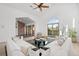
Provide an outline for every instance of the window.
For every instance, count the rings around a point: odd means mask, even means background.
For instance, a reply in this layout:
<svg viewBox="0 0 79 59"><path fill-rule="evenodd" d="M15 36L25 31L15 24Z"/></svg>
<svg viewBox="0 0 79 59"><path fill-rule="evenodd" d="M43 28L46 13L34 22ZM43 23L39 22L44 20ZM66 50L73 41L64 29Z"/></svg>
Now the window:
<svg viewBox="0 0 79 59"><path fill-rule="evenodd" d="M53 37L59 36L59 19L55 17L54 17L48 21L48 36Z"/></svg>
<svg viewBox="0 0 79 59"><path fill-rule="evenodd" d="M25 17L21 17L23 18L16 18L16 36L17 36L30 37L35 35L35 22L29 18Z"/></svg>

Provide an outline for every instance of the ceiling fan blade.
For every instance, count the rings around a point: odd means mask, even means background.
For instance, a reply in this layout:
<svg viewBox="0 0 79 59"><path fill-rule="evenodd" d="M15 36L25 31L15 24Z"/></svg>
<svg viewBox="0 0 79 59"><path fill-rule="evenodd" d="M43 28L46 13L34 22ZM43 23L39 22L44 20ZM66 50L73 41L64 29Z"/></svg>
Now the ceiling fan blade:
<svg viewBox="0 0 79 59"><path fill-rule="evenodd" d="M37 6L40 7L44 4L42 3L41 3Z"/></svg>
<svg viewBox="0 0 79 59"><path fill-rule="evenodd" d="M30 7L34 8L32 9L37 9L39 7L34 7L31 5Z"/></svg>
<svg viewBox="0 0 79 59"><path fill-rule="evenodd" d="M40 6L44 8L49 8L49 6Z"/></svg>
<svg viewBox="0 0 79 59"><path fill-rule="evenodd" d="M41 6L44 4L42 3L38 4Z"/></svg>
<svg viewBox="0 0 79 59"><path fill-rule="evenodd" d="M34 3L33 4L38 6L38 4Z"/></svg>

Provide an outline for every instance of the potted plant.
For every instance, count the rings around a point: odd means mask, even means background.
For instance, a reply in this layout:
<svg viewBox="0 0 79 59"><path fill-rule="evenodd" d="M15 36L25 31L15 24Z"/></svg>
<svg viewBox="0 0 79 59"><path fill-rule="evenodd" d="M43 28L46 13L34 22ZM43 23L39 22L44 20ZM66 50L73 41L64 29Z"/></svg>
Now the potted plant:
<svg viewBox="0 0 79 59"><path fill-rule="evenodd" d="M69 37L71 37L73 43L74 41L74 43L78 41L76 41L77 34L76 30L72 29L70 29L69 32Z"/></svg>

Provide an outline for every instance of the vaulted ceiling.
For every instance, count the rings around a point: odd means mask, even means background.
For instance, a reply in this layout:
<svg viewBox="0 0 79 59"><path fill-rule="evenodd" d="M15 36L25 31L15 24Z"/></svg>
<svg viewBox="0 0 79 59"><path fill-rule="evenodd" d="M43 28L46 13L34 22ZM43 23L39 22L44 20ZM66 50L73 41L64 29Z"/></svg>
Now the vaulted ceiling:
<svg viewBox="0 0 79 59"><path fill-rule="evenodd" d="M1 4L7 6L11 8L14 8L28 14L31 14L41 19L49 19L53 16L57 16L61 17L65 16L66 17L67 16L72 17L79 12L77 12L78 10L78 8L79 4L71 3L61 3L63 4L59 3L48 3L49 7L50 8L45 9L44 8L42 12L37 9L34 9L31 7L32 3L3 3L5 4ZM74 11L75 11L75 12L74 13Z"/></svg>

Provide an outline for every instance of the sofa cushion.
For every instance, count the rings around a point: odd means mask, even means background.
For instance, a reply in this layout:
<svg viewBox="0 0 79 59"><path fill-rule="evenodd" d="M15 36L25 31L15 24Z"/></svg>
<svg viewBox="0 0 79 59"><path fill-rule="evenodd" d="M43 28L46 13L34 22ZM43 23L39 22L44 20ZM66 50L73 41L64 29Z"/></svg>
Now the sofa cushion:
<svg viewBox="0 0 79 59"><path fill-rule="evenodd" d="M58 45L61 46L62 46L66 39L67 38L62 36L58 38L60 39L57 40Z"/></svg>
<svg viewBox="0 0 79 59"><path fill-rule="evenodd" d="M19 52L18 54L18 56L20 52L21 53L21 49L20 48L13 40L9 39L8 41L7 39L7 55L11 56L15 54L14 53ZM16 56L17 55L15 55L15 56Z"/></svg>
<svg viewBox="0 0 79 59"><path fill-rule="evenodd" d="M20 48L14 41L10 39L11 40L7 40L7 45L11 48L13 49L11 50L20 50Z"/></svg>
<svg viewBox="0 0 79 59"><path fill-rule="evenodd" d="M28 56L28 48L24 47L21 47L21 52L26 56Z"/></svg>
<svg viewBox="0 0 79 59"><path fill-rule="evenodd" d="M19 50L18 51L14 51L8 56L26 56Z"/></svg>
<svg viewBox="0 0 79 59"><path fill-rule="evenodd" d="M23 40L19 39L20 40L14 39L14 40L18 46L19 45L21 47L27 47L27 48L31 47L35 48L36 47L31 44Z"/></svg>

